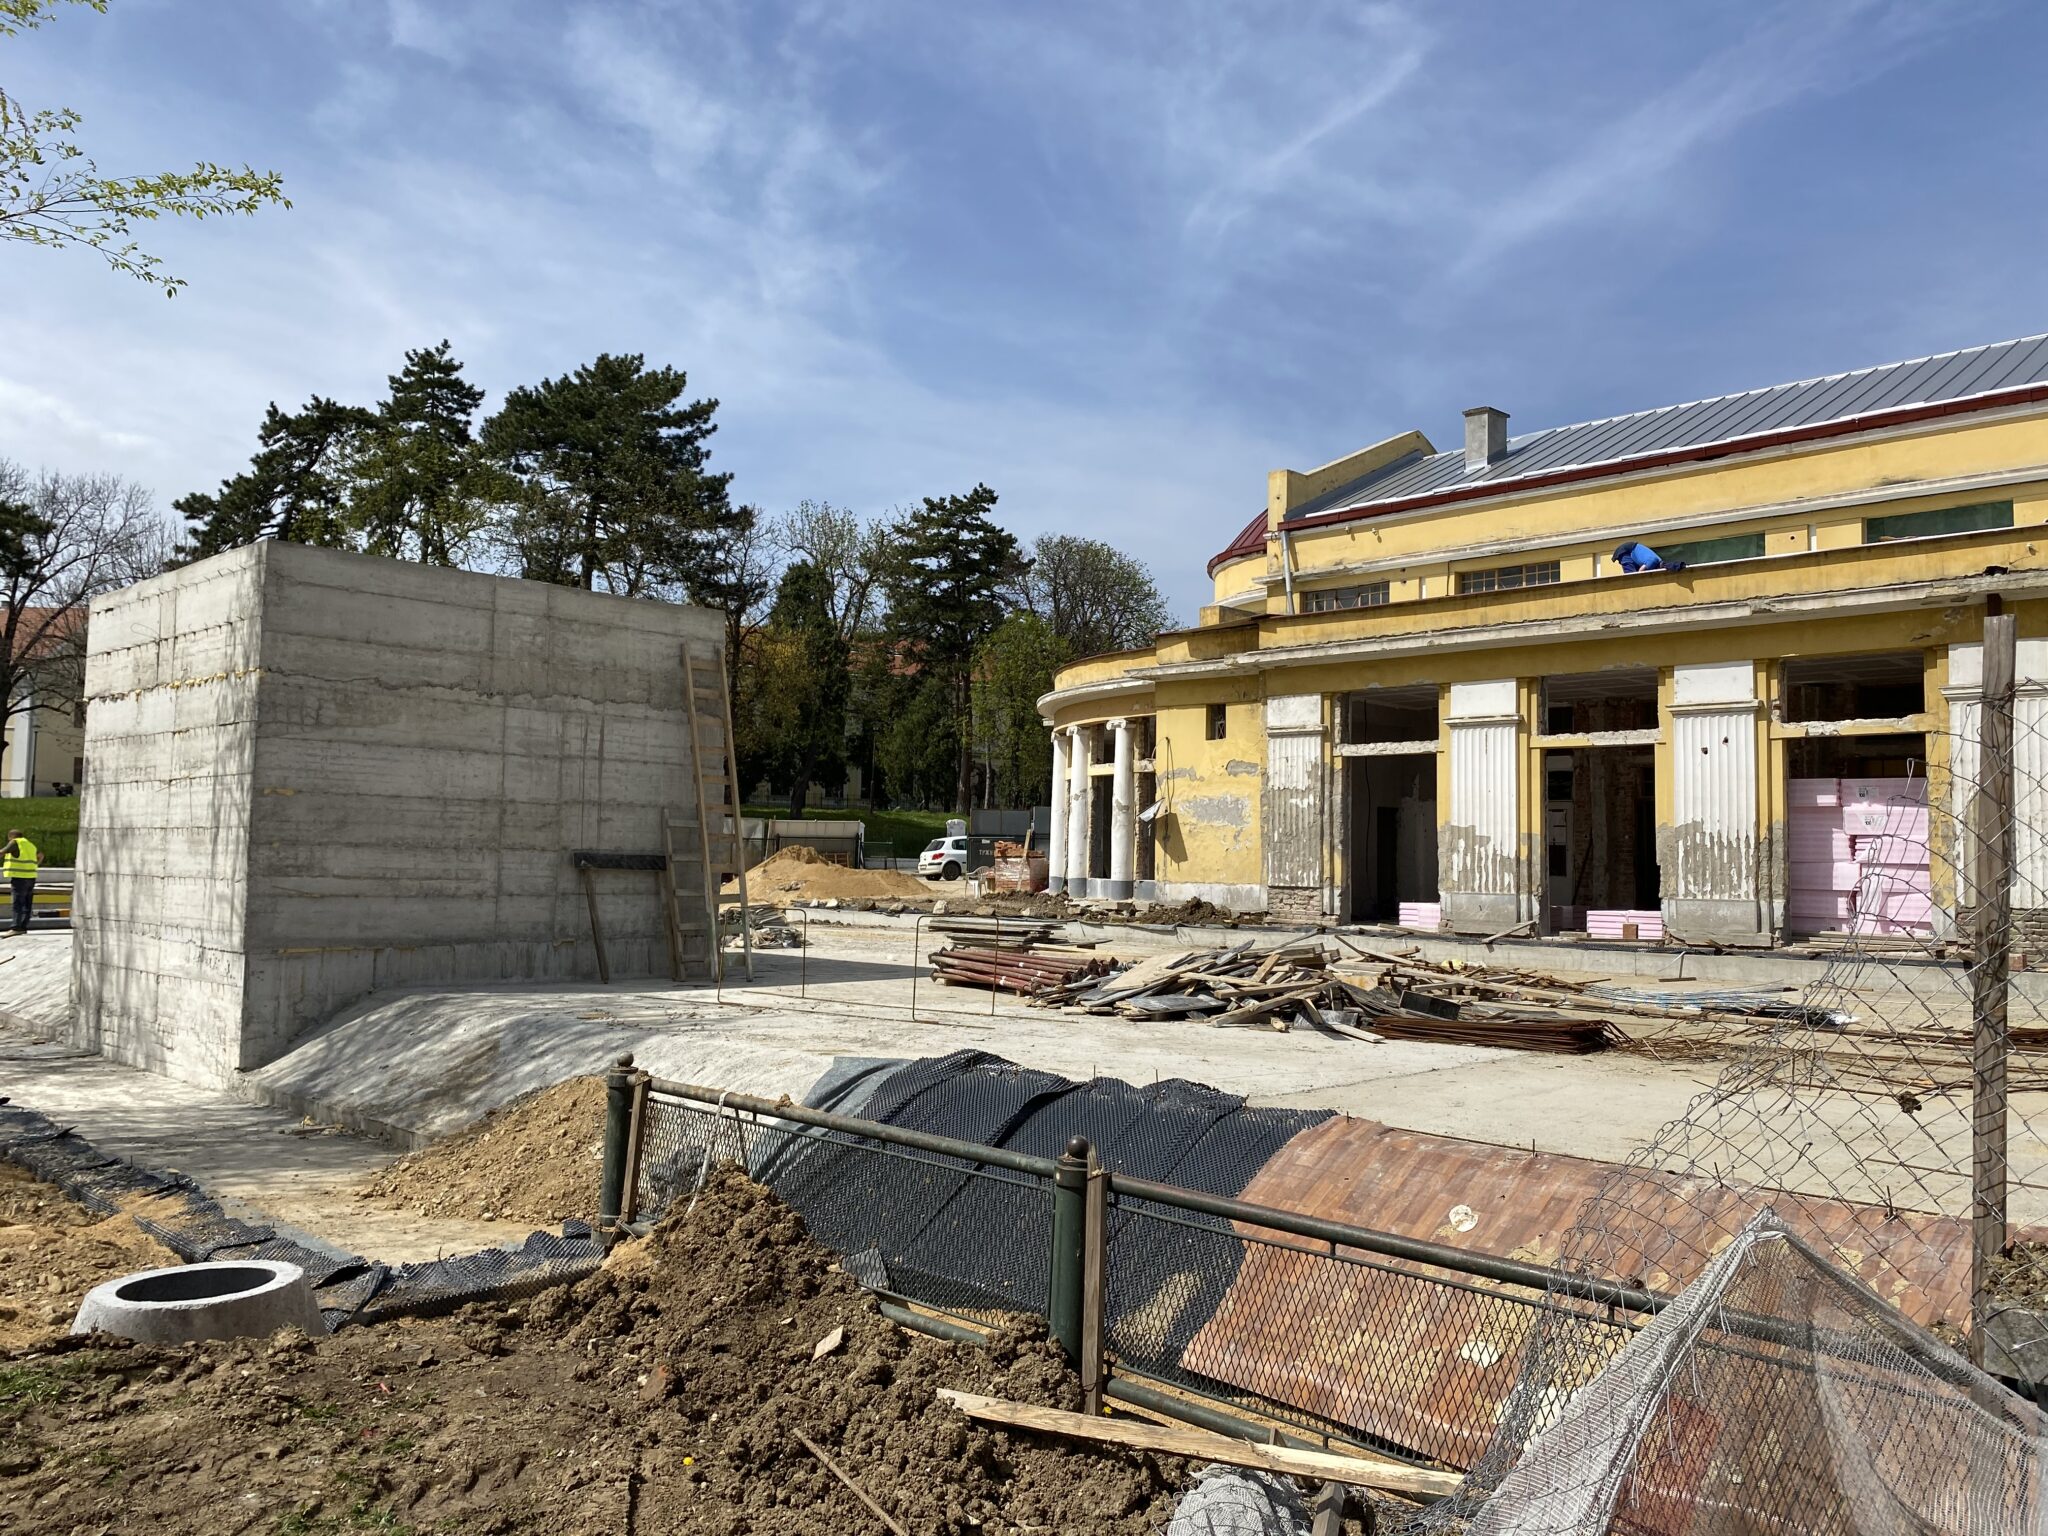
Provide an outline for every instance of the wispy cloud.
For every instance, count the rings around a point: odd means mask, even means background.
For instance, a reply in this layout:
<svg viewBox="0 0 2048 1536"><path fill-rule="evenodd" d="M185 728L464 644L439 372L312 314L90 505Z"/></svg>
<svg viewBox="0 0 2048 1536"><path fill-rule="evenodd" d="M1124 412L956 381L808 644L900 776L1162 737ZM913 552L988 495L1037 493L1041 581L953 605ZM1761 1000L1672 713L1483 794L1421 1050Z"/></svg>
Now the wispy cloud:
<svg viewBox="0 0 2048 1536"><path fill-rule="evenodd" d="M1652 206L1683 191L1666 183L1685 158L1801 98L1839 94L1903 64L1930 41L1977 14L1970 4L1927 6L1907 0L1796 0L1780 7L1674 83L1652 94L1617 120L1600 125L1527 183L1477 204L1472 237L1450 270L1453 278L1468 277L1534 238L1630 207Z"/></svg>

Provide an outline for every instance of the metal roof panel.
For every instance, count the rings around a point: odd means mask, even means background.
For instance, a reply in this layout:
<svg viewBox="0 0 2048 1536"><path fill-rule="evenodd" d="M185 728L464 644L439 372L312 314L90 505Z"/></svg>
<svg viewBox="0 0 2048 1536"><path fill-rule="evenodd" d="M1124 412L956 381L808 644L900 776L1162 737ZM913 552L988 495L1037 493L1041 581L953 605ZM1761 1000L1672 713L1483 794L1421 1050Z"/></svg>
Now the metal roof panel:
<svg viewBox="0 0 2048 1536"><path fill-rule="evenodd" d="M1538 473L1624 461L1641 454L1706 447L1761 434L1822 425L1880 410L1945 403L1992 391L2048 381L2048 333L1524 434L1511 439L1505 459L1474 474L1466 471L1461 448L1390 466L1289 512L1289 521L1319 513L1354 510L1473 484L1508 484Z"/></svg>

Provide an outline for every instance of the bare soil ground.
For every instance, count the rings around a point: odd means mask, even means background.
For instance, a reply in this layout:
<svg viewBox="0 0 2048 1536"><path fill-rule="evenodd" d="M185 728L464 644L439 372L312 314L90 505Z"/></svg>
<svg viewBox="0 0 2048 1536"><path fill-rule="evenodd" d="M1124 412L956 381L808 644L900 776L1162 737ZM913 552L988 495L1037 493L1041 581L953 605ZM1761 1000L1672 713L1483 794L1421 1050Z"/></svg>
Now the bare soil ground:
<svg viewBox="0 0 2048 1536"><path fill-rule="evenodd" d="M806 846L786 847L747 871L748 900L782 905L791 901L831 899L912 902L929 902L939 893L929 882L899 870L857 869L831 863Z"/></svg>
<svg viewBox="0 0 2048 1536"><path fill-rule="evenodd" d="M42 1347L66 1335L83 1293L102 1282L134 1271L178 1263L176 1256L147 1235L127 1216L100 1217L14 1166L0 1162L0 1352Z"/></svg>
<svg viewBox="0 0 2048 1536"><path fill-rule="evenodd" d="M568 1217L593 1217L599 1199L606 1092L600 1077L574 1078L510 1102L467 1131L402 1158L367 1180L357 1193L361 1199L422 1216L451 1216L552 1227Z"/></svg>
<svg viewBox="0 0 2048 1536"><path fill-rule="evenodd" d="M1069 1408L1078 1406L1076 1383L1044 1339L1020 1332L983 1351L911 1335L888 1323L773 1195L730 1172L710 1183L695 1207L579 1285L517 1305L475 1306L452 1318L346 1329L334 1336L150 1349L96 1338L82 1347L0 1357L0 1504L19 1536L113 1529L310 1536L358 1532L855 1533L881 1528L795 1438L812 1437L916 1536L1048 1531L1136 1535L1161 1529L1187 1469L1169 1458L1081 1447L977 1426L934 1400L943 1385ZM813 1358L836 1328L841 1342Z"/></svg>

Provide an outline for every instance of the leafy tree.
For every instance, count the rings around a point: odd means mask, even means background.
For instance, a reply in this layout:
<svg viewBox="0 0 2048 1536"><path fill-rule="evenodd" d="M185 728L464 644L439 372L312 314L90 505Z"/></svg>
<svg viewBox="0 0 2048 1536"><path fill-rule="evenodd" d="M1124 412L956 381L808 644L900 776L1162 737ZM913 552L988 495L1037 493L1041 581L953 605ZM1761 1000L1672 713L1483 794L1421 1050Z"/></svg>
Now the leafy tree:
<svg viewBox="0 0 2048 1536"><path fill-rule="evenodd" d="M106 178L75 140L81 114L66 108L28 109L0 88L0 237L53 248L81 247L97 252L110 266L175 295L184 281L162 270L161 259L143 251L132 235L137 225L169 216L202 219L233 214L253 214L265 205L289 206L278 173L200 162L189 171ZM0 38L41 26L65 0L0 0ZM104 13L106 0L72 0Z"/></svg>
<svg viewBox="0 0 2048 1536"><path fill-rule="evenodd" d="M1143 645L1172 624L1169 610L1145 564L1101 541L1072 535L1042 535L1032 546L1032 557L1013 591L1016 604L1043 619L1073 658Z"/></svg>
<svg viewBox="0 0 2048 1536"><path fill-rule="evenodd" d="M406 351L403 371L389 377L389 394L366 422L351 470L353 483L349 516L370 552L442 566L456 566L465 547L484 525L496 479L478 453L471 424L485 392L462 377L462 367L445 339L433 348Z"/></svg>
<svg viewBox="0 0 2048 1536"><path fill-rule="evenodd" d="M30 474L12 461L0 460L0 729L35 706L76 706L82 692L86 620L92 598L162 571L168 554L169 530L144 489L115 475Z"/></svg>
<svg viewBox="0 0 2048 1536"><path fill-rule="evenodd" d="M187 560L202 558L264 538L331 547L353 547L349 506L356 484L353 457L361 437L376 420L370 412L317 396L298 412L286 413L271 402L258 433L259 447L248 469L228 480L214 493L191 493L172 504L190 526L179 556Z"/></svg>
<svg viewBox="0 0 2048 1536"><path fill-rule="evenodd" d="M900 530L897 518L864 522L855 513L826 502L805 500L781 518L777 534L788 554L817 568L830 582L828 602L838 632L849 644L866 631L885 603L884 581Z"/></svg>
<svg viewBox="0 0 2048 1536"><path fill-rule="evenodd" d="M788 786L790 815L800 816L813 783L836 781L844 776L847 708L850 686L848 646L839 633L830 608L831 583L822 571L807 562L797 562L783 572L773 609L760 639L761 677L754 713L759 739L765 748L763 767L773 781Z"/></svg>
<svg viewBox="0 0 2048 1536"><path fill-rule="evenodd" d="M716 399L681 403L688 379L680 369L647 369L642 355L603 355L569 375L513 390L481 432L484 450L519 482L508 531L526 577L630 595L652 595L671 588L700 599L719 582L721 544L753 520L752 508L733 508L728 497L729 476L707 470Z"/></svg>
<svg viewBox="0 0 2048 1536"><path fill-rule="evenodd" d="M988 486L978 484L969 494L927 499L904 520L889 572L890 634L911 658L922 684L918 706L939 735L935 746L946 750L955 764L952 806L964 813L972 794L971 710L973 669L978 649L1005 617L1004 591L1019 580L1021 563L1016 538L990 520L998 496ZM945 705L941 714L925 692L935 692Z"/></svg>
<svg viewBox="0 0 2048 1536"><path fill-rule="evenodd" d="M974 669L974 739L985 764L990 794L999 804L1033 806L1049 801L1051 790L1051 746L1049 734L1038 713L1037 700L1050 690L1053 672L1073 656L1048 622L1034 613L1022 612L1011 615L981 646Z"/></svg>

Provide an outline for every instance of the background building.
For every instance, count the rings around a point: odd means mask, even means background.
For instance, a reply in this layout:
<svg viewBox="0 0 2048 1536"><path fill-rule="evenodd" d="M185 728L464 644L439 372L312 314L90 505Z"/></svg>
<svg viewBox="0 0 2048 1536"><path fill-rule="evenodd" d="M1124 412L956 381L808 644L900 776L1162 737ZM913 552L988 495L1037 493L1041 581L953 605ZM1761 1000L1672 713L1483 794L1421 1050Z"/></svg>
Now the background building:
<svg viewBox="0 0 2048 1536"><path fill-rule="evenodd" d="M1061 671L1040 710L1055 732L1055 880L1076 895L1206 899L1301 918L1393 921L1470 933L1530 930L1758 943L1832 930L1937 935L1952 925L1958 894L1946 869L1957 781L1975 770L1949 744L1972 734L1985 605L2003 603L2020 631L2017 772L2022 787L2048 777L2041 727L2048 698L2048 337L2034 337L1510 438L1501 410L1467 411L1462 446L1443 452L1413 431L1309 472L1274 471L1265 509L1209 564L1216 597L1194 629L1163 635L1150 649L1082 661ZM2023 817L2016 909L2048 909L2048 857ZM1629 572L1616 552L1639 540L1667 567Z"/></svg>

